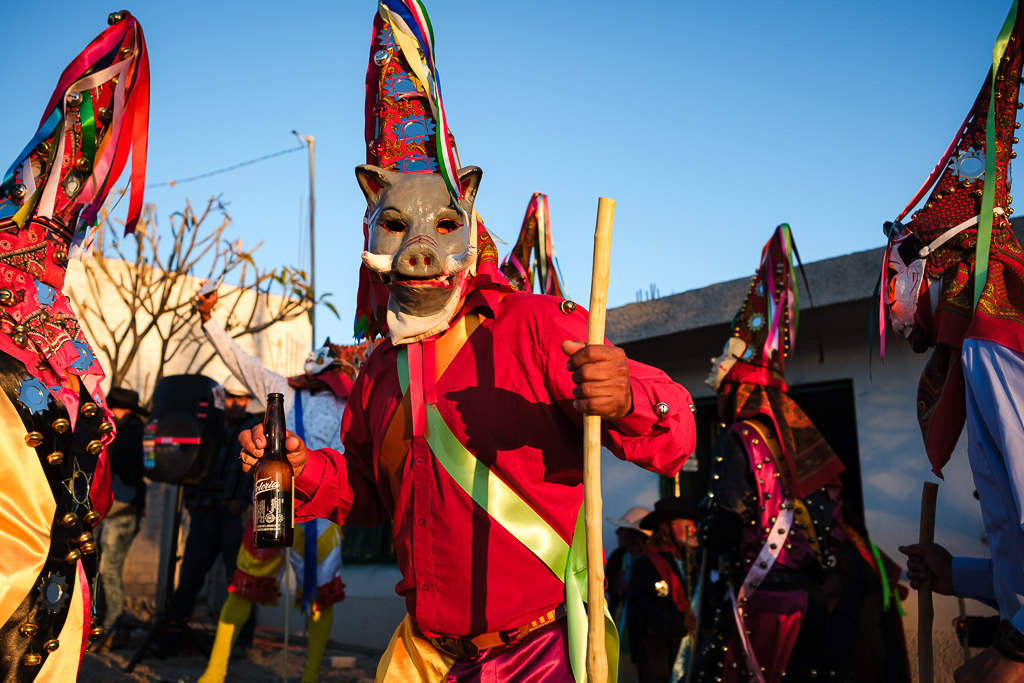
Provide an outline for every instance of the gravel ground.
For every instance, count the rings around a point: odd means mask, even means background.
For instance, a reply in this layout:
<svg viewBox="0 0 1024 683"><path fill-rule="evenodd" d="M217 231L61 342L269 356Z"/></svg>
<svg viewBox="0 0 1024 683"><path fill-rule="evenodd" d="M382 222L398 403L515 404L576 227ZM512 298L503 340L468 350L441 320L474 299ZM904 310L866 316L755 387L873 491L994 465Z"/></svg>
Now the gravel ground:
<svg viewBox="0 0 1024 683"><path fill-rule="evenodd" d="M79 683L95 683L115 681L131 681L151 683L195 683L206 668L207 657L194 646L172 648L167 636L157 636L157 646L150 646L130 674L123 671L137 653L148 633L144 623L129 634L123 643L107 652L87 652L77 679ZM285 679L285 654L283 644L283 633L279 630L259 628L252 646L247 649L236 647L228 666L227 683L273 683L298 682L306 662L305 639L293 637L289 643L287 658L288 677ZM354 646L348 646L330 641L321 668L320 683L371 683L380 652ZM200 643L208 647L212 642L215 624L193 621L192 627ZM161 644L164 650L164 658L158 651Z"/></svg>

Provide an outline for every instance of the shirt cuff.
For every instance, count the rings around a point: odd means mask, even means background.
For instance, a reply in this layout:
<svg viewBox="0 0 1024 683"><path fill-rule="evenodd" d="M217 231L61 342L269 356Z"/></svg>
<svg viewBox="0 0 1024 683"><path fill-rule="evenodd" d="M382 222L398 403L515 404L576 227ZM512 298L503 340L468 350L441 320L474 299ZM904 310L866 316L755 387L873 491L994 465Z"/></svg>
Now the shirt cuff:
<svg viewBox="0 0 1024 683"><path fill-rule="evenodd" d="M952 573L953 591L956 596L974 599L993 607L997 606L992 583L992 560L988 558L953 557L952 564Z"/></svg>
<svg viewBox="0 0 1024 683"><path fill-rule="evenodd" d="M632 411L624 417L608 421L611 426L622 435L629 437L637 437L649 434L660 420L680 410L689 410L689 405L675 406L663 401L651 402L657 398L650 395L643 383L636 378L630 377L630 383L632 395Z"/></svg>
<svg viewBox="0 0 1024 683"><path fill-rule="evenodd" d="M307 461L300 475L294 479L294 483L297 499L303 502L307 502L311 500L319 488L325 473L328 457L325 453L317 450L309 450Z"/></svg>

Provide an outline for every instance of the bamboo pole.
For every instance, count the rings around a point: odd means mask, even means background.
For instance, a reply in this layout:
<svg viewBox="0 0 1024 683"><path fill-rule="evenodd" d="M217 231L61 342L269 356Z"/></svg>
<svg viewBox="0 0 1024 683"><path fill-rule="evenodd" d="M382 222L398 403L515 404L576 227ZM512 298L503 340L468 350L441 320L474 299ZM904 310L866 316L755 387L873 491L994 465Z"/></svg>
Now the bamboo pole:
<svg viewBox="0 0 1024 683"><path fill-rule="evenodd" d="M589 683L605 683L608 679L608 664L605 641L604 611L604 560L602 544L602 505L600 467L601 447L601 417L596 415L584 415L584 512L588 573L588 632L587 667ZM609 274L610 248L615 201L608 198L600 197L596 225L587 341L588 345L604 344L605 317Z"/></svg>
<svg viewBox="0 0 1024 683"><path fill-rule="evenodd" d="M918 590L918 663L920 683L934 683L934 667L932 633L934 614L932 599L931 579L927 577ZM921 505L919 537L919 544L929 544L934 542L936 503L938 484L926 481L923 486Z"/></svg>

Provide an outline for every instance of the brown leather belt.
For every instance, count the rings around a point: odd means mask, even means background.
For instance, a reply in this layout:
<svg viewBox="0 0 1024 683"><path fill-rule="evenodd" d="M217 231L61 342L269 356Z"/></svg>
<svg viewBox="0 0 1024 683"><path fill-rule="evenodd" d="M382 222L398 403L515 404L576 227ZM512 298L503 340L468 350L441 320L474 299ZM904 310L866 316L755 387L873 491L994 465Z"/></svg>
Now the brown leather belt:
<svg viewBox="0 0 1024 683"><path fill-rule="evenodd" d="M495 647L508 645L521 639L530 633L554 622L566 616L566 610L562 604L527 624L511 629L487 633L471 637L438 636L429 639L436 647L460 659L470 659L479 655L482 651Z"/></svg>

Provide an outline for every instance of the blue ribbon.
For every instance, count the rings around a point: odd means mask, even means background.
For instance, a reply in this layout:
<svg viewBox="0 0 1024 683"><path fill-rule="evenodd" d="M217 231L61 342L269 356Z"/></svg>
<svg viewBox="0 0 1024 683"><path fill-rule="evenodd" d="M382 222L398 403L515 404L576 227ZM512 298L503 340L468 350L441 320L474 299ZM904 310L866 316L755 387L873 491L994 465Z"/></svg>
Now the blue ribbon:
<svg viewBox="0 0 1024 683"><path fill-rule="evenodd" d="M302 523L304 538L303 561L303 584L302 607L303 612L307 614L317 589L317 562L318 558L317 547L318 536L317 531L317 519ZM298 389L295 393L294 411L295 415L295 434L305 441L302 406L302 391Z"/></svg>

